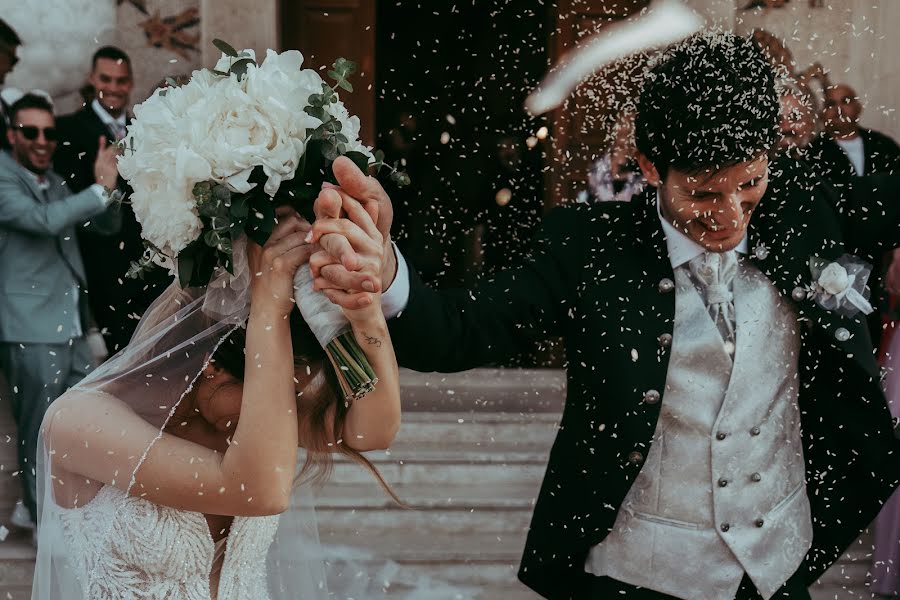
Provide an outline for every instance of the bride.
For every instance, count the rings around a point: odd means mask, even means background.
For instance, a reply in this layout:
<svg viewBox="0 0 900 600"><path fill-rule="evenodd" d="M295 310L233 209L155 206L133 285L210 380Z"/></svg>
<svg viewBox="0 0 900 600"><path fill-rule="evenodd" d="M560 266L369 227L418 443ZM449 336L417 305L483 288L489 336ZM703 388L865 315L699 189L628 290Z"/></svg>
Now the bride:
<svg viewBox="0 0 900 600"><path fill-rule="evenodd" d="M398 430L400 419L398 372L378 293L361 294L361 309L344 311L379 380L375 390L360 400L347 402L337 397L333 371L325 354L294 306L292 283L297 268L309 261L316 247L306 242L311 226L290 209L283 207L267 245L235 244L236 274L221 273L208 287L181 289L175 282L148 311L128 347L53 404L43 423L38 469L39 541L33 599L119 600L126 597L153 600L320 599L328 596L307 480L326 478L335 451L363 465L394 495L361 452L388 447ZM381 272L381 239L370 216L360 206L350 207L352 224L344 223L346 240L374 276ZM238 301L242 284L249 289L249 303Z"/></svg>

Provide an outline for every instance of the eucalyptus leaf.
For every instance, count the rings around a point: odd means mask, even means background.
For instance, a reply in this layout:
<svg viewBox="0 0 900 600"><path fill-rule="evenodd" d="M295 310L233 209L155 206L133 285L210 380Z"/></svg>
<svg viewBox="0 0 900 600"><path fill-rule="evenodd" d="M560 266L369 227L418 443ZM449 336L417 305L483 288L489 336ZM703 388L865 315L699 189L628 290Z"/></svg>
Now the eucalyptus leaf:
<svg viewBox="0 0 900 600"><path fill-rule="evenodd" d="M193 273L194 263L193 257L183 256L179 255L177 258L177 267L180 287L183 289L189 287Z"/></svg>
<svg viewBox="0 0 900 600"><path fill-rule="evenodd" d="M249 203L247 197L244 195L233 196L230 208L231 215L236 219L244 219L248 216L249 208Z"/></svg>
<svg viewBox="0 0 900 600"><path fill-rule="evenodd" d="M353 92L353 88L351 84L345 79L343 79L338 82L338 84L340 87L348 92Z"/></svg>
<svg viewBox="0 0 900 600"><path fill-rule="evenodd" d="M215 47L225 54L231 57L238 57L238 53L231 45L224 41L216 37L212 42Z"/></svg>
<svg viewBox="0 0 900 600"><path fill-rule="evenodd" d="M255 61L249 58L244 58L237 61L231 66L230 71L231 74L236 74L239 79L245 76L250 65L256 65Z"/></svg>

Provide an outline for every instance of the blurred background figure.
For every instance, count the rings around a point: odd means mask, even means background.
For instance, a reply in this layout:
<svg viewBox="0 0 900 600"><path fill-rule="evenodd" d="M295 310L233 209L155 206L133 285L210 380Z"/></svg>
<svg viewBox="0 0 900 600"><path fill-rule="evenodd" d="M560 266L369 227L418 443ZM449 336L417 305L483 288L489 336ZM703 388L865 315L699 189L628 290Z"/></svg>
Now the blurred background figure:
<svg viewBox="0 0 900 600"><path fill-rule="evenodd" d="M810 153L816 168L827 179L840 186L849 177L893 172L900 167L900 146L890 137L877 131L861 127L860 123L863 107L855 90L846 84L837 84L825 89L823 117L823 133L811 144Z"/></svg>
<svg viewBox="0 0 900 600"><path fill-rule="evenodd" d="M853 177L869 175L892 173L900 169L900 147L892 138L875 130L863 128L860 124L863 107L855 90L847 84L836 84L825 88L822 121L823 132L809 145L808 158L813 170L837 188L844 187ZM892 255L887 255L873 259L873 271L869 283L872 294L872 304L876 309L868 318L869 329L874 347L884 352L883 338L885 330L892 327L897 317L894 298L882 288L882 284L885 274L892 262Z"/></svg>
<svg viewBox="0 0 900 600"><path fill-rule="evenodd" d="M118 227L117 213L107 208L108 198L103 187L116 185L117 169L115 149L103 144L92 167L92 184L73 196L60 176L50 169L58 141L52 106L44 96L26 93L10 107L10 127L6 133L10 152L0 152L0 290L0 364L10 384L13 415L17 428L19 471L26 511L18 504L10 521L15 525L33 529L36 518L35 460L38 434L45 411L52 401L88 373L95 361L88 336L93 322L85 296L86 286L85 268L76 241L75 231L90 219L92 228L114 235Z"/></svg>
<svg viewBox="0 0 900 600"><path fill-rule="evenodd" d="M609 154L595 161L588 172L588 189L579 193L577 200L581 202L602 201L628 201L642 192L646 184L636 161L636 150L633 134L633 114L626 112L615 122L613 142Z"/></svg>
<svg viewBox="0 0 900 600"><path fill-rule="evenodd" d="M4 21L0 18L0 90L4 84L7 74L11 72L18 61L17 54L18 47L21 45L21 40L15 31ZM8 116L8 111L9 107L0 94L0 149L8 149L8 143L6 137L6 132L9 123Z"/></svg>
<svg viewBox="0 0 900 600"><path fill-rule="evenodd" d="M780 123L781 138L778 146L778 150L795 158L800 158L804 156L806 150L816 133L816 122L815 113L811 97L798 86L790 82L783 82L780 97L781 108Z"/></svg>
<svg viewBox="0 0 900 600"><path fill-rule="evenodd" d="M122 226L118 235L110 236L86 230L78 230L78 241L85 265L91 310L105 338L108 349L112 355L128 343L140 317L169 281L165 270L153 270L142 280L129 279L125 276L132 261L138 260L144 252L139 225L128 202L118 205ZM93 56L88 85L94 96L81 110L59 119L60 147L54 164L75 194L93 184L93 165L97 155L97 138L103 135L109 143L115 143L124 137L130 118L127 111L134 85L132 66L129 56L116 46L101 47ZM120 177L114 186L127 195L129 191L125 182Z"/></svg>

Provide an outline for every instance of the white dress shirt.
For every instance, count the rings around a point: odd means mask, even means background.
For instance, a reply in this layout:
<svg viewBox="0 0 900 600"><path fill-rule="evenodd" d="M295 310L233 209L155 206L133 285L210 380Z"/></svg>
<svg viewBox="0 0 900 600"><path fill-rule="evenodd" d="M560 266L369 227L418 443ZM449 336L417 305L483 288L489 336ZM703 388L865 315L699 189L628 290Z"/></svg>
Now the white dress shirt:
<svg viewBox="0 0 900 600"><path fill-rule="evenodd" d="M124 137L126 125L126 114L124 110L117 118L110 115L97 99L93 99L91 106L93 110L117 141Z"/></svg>
<svg viewBox="0 0 900 600"><path fill-rule="evenodd" d="M865 173L865 156L863 139L860 135L855 138L846 140L835 140L847 156L855 170L856 176L863 176Z"/></svg>

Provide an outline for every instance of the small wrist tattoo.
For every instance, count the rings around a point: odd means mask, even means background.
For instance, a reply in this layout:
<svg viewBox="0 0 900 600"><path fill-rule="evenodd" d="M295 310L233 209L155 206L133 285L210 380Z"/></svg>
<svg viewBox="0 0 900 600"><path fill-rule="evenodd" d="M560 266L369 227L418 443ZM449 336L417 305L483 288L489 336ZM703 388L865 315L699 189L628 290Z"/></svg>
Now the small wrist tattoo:
<svg viewBox="0 0 900 600"><path fill-rule="evenodd" d="M363 332L364 339L369 345L373 345L379 348L383 347L382 346L382 340L376 337L367 335Z"/></svg>

